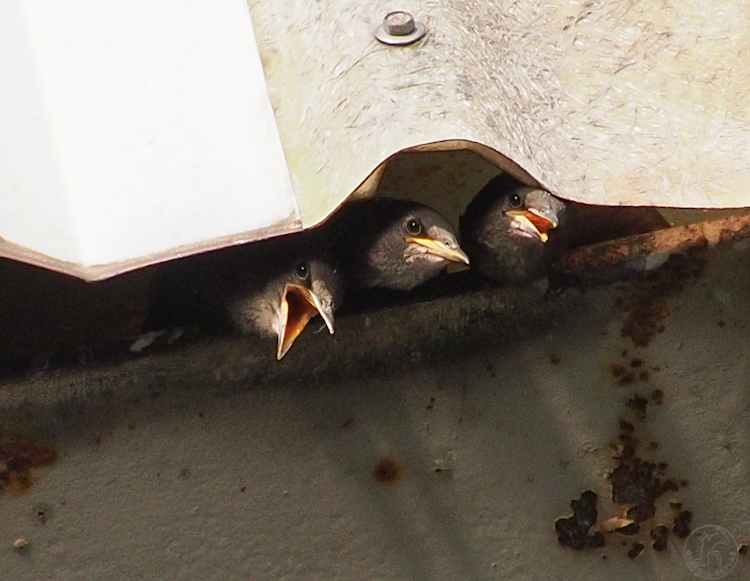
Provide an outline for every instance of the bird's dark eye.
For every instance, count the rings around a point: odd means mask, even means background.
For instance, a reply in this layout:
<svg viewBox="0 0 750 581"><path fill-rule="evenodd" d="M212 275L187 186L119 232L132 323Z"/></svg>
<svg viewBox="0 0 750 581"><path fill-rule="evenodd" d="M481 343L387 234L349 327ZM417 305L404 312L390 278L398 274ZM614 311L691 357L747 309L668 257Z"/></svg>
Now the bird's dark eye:
<svg viewBox="0 0 750 581"><path fill-rule="evenodd" d="M299 262L295 267L295 276L300 280L307 280L309 277L309 267L303 262Z"/></svg>
<svg viewBox="0 0 750 581"><path fill-rule="evenodd" d="M521 206L522 204L522 200L519 194L518 193L514 193L509 196L509 203L512 208L517 208Z"/></svg>
<svg viewBox="0 0 750 581"><path fill-rule="evenodd" d="M422 231L422 225L420 221L415 218L408 218L404 225L406 232L411 235L419 235Z"/></svg>

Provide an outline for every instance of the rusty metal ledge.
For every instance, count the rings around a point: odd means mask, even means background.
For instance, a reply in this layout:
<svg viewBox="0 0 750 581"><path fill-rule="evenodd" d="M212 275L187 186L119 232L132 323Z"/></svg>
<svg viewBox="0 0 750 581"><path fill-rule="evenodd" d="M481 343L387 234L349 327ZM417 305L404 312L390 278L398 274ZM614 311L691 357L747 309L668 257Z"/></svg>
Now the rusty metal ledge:
<svg viewBox="0 0 750 581"><path fill-rule="evenodd" d="M523 288L492 288L477 280L470 272L446 276L418 292L406 295L387 294L388 300L371 310L355 307L337 317L337 331L332 337L313 325L298 341L284 360L275 361L273 343L248 336L210 336L171 330L79 351L78 362L59 366L43 364L36 370L0 380L0 413L4 420L33 405L51 405L108 393L157 394L164 389L227 389L273 383L308 383L315 379L388 374L422 365L450 363L476 351L508 341L512 343L564 321L558 314L574 312L585 307L579 288L559 288L548 291L536 285ZM683 226L575 250L561 260L562 272L572 274L634 264L634 260L720 245L723 250L732 248L728 243L750 237L750 214ZM642 269L625 269L636 285ZM586 280L579 278L567 284L586 285Z"/></svg>

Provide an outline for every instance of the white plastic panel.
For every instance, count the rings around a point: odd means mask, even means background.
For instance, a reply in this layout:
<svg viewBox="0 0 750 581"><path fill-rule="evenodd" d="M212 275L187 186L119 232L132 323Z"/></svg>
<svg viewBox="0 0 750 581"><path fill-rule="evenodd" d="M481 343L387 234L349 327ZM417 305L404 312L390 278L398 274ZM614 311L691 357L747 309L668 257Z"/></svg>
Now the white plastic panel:
<svg viewBox="0 0 750 581"><path fill-rule="evenodd" d="M129 0L71 0L64 2L33 0L5 0L0 5L0 233L4 240L55 258L85 266L120 262L210 240L258 230L283 221L296 224L297 213L292 188L268 95L247 7L243 0Z"/></svg>

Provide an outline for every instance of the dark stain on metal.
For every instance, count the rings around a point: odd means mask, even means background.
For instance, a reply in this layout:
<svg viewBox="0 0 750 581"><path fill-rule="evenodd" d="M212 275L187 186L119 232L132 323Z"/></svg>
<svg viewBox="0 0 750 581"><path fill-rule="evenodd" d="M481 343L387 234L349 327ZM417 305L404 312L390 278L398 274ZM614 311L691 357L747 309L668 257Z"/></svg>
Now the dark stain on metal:
<svg viewBox="0 0 750 581"><path fill-rule="evenodd" d="M628 552L628 558L635 559L642 555L645 549L645 544L638 542L632 544L632 548Z"/></svg>
<svg viewBox="0 0 750 581"><path fill-rule="evenodd" d="M631 385L637 382L646 382L650 381L650 373L646 370L638 370L643 364L642 359L634 359L629 363L632 370L620 363L613 363L609 365L610 372L616 383L621 386Z"/></svg>
<svg viewBox="0 0 750 581"><path fill-rule="evenodd" d="M429 403L425 408L427 410L432 410L434 407L435 402L435 398L433 397L431 397Z"/></svg>
<svg viewBox="0 0 750 581"><path fill-rule="evenodd" d="M610 364L610 371L613 377L617 379L621 378L625 375L627 371L625 366L621 364Z"/></svg>
<svg viewBox="0 0 750 581"><path fill-rule="evenodd" d="M664 393L661 389L657 389L652 392L651 396L651 400L657 405L661 405L663 403L664 399Z"/></svg>
<svg viewBox="0 0 750 581"><path fill-rule="evenodd" d="M342 423L341 429L344 430L352 426L354 422L354 418L349 417L343 424Z"/></svg>
<svg viewBox="0 0 750 581"><path fill-rule="evenodd" d="M570 505L573 510L573 516L560 518L554 523L558 541L562 546L566 546L576 550L593 549L604 547L605 541L604 535L600 532L589 534L590 529L597 522L598 512L596 506L598 497L596 493L590 490L582 493L579 500L572 500Z"/></svg>
<svg viewBox="0 0 750 581"><path fill-rule="evenodd" d="M684 509L674 520L672 531L680 538L683 539L687 538L691 532L690 524L692 519L692 512Z"/></svg>
<svg viewBox="0 0 750 581"><path fill-rule="evenodd" d="M43 443L32 443L13 440L0 442L0 491L12 495L21 494L29 490L39 478L35 470L52 465L58 459L58 452L53 446Z"/></svg>
<svg viewBox="0 0 750 581"><path fill-rule="evenodd" d="M723 328L725 325L725 321L721 320L717 323L720 328Z"/></svg>
<svg viewBox="0 0 750 581"><path fill-rule="evenodd" d="M669 534L669 530L666 526L662 525L658 525L652 529L650 534L652 541L652 546L654 550L659 552L664 551L667 547L667 542Z"/></svg>
<svg viewBox="0 0 750 581"><path fill-rule="evenodd" d="M619 378L618 383L619 385L623 386L632 384L636 382L636 375L633 371L625 373L622 377Z"/></svg>
<svg viewBox="0 0 750 581"><path fill-rule="evenodd" d="M551 364L556 366L560 364L561 363L561 359L559 356L553 355L550 358L550 362Z"/></svg>
<svg viewBox="0 0 750 581"><path fill-rule="evenodd" d="M54 512L52 507L46 503L41 502L35 503L32 507L32 511L37 522L43 525L47 523L53 516Z"/></svg>
<svg viewBox="0 0 750 581"><path fill-rule="evenodd" d="M638 394L636 394L627 401L626 405L637 413L640 419L644 419L647 411L648 400Z"/></svg>
<svg viewBox="0 0 750 581"><path fill-rule="evenodd" d="M618 419L619 430L616 442L611 444L617 464L610 474L612 501L620 506L615 516L601 522L597 538L589 533L597 518L596 503L597 495L591 491L584 493L579 500L571 503L574 513L573 517L558 519L555 524L558 540L561 544L578 549L604 545L608 536L614 532L623 536L640 537L633 541L627 554L631 558L638 558L649 544L658 552L666 550L670 529L663 524L653 524L646 529L646 524L656 517L658 500L667 494L678 492L682 485L667 477L668 462L653 462L638 456L643 445L636 433L639 422L645 420L648 400L636 394L625 403L631 411L631 417ZM682 509L682 503L671 501L668 506L679 512L672 528L675 535L683 539L688 535L691 513ZM654 452L658 446L652 441L648 446L648 450ZM659 398L663 402L663 392Z"/></svg>
<svg viewBox="0 0 750 581"><path fill-rule="evenodd" d="M626 313L621 329L621 336L630 338L635 347L647 347L656 335L663 332L665 328L663 322L671 312L669 301L676 296L690 283L702 274L705 263L705 253L702 248L695 251L671 256L663 266L626 285L624 294L617 299L617 306Z"/></svg>
<svg viewBox="0 0 750 581"><path fill-rule="evenodd" d="M381 458L377 463L372 473L375 480L380 483L390 485L395 484L403 478L404 473L404 469L391 458L385 457L387 458Z"/></svg>

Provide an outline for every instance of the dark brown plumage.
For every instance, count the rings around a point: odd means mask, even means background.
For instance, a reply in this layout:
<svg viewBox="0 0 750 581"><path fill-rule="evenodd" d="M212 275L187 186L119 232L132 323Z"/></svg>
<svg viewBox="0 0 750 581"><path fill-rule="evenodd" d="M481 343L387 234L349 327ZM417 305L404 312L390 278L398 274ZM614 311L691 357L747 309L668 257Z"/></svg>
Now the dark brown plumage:
<svg viewBox="0 0 750 581"><path fill-rule="evenodd" d="M501 285L525 283L546 276L552 263L565 251L572 248L665 228L670 224L653 208L594 206L564 201L541 189L527 186L508 174L502 174L489 181L470 203L460 221L461 242L470 258L473 270L489 280Z"/></svg>
<svg viewBox="0 0 750 581"><path fill-rule="evenodd" d="M362 289L378 287L402 290L410 290L440 273L451 262L468 264L468 259L461 249L451 226L447 220L433 209L418 203L386 198L369 198L345 203L322 228L333 240L337 258L341 263L346 280L352 287Z"/></svg>

